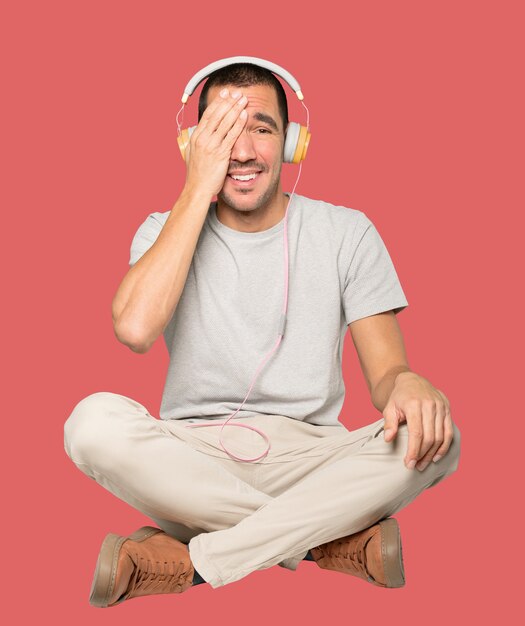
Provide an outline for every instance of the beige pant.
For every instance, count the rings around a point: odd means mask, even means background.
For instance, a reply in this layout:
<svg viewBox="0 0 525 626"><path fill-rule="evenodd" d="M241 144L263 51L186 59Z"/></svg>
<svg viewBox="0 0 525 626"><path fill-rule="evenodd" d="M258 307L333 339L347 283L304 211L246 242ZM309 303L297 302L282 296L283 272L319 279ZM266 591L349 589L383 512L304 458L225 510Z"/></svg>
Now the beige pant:
<svg viewBox="0 0 525 626"><path fill-rule="evenodd" d="M235 461L224 452L218 441L221 427L187 428L185 420L159 420L150 415L144 406L128 397L108 392L99 392L86 397L77 404L65 424L65 451L78 468L116 496L148 516L167 533L188 544L191 559L197 571L214 588L236 581L253 571L268 568L276 564L295 570L310 548L368 527L400 510L425 489L433 486L458 468L461 434L454 423L454 439L446 455L436 463L431 462L423 471L407 469L403 462L407 449L408 433L406 424L401 424L394 442L384 442L383 419L350 432L343 426L317 426L282 416L264 415L231 420L256 426L269 437L271 448L267 456L255 462ZM225 447L236 456L253 459L263 453L268 444L258 433L249 429L227 425L220 434Z"/></svg>

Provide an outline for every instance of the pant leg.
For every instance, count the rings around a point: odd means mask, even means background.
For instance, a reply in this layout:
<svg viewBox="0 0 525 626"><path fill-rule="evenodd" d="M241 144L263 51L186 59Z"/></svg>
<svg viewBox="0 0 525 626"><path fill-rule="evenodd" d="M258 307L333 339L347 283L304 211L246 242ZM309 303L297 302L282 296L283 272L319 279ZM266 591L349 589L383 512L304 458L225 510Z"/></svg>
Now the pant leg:
<svg viewBox="0 0 525 626"><path fill-rule="evenodd" d="M151 416L143 405L128 397L109 392L98 392L84 398L75 407L64 426L64 446L67 454L78 468L120 499L151 518L168 534L186 542L198 534L230 528L272 499L235 476L211 458L193 449L186 443L174 437L163 422ZM297 565L295 560L291 564L285 559L279 565L293 570Z"/></svg>
<svg viewBox="0 0 525 626"><path fill-rule="evenodd" d="M432 462L422 471L407 469L404 463L408 442L408 429L406 423L400 425L395 439L391 442L384 442L382 418L370 435L358 446L339 447L330 457L316 457L294 460L289 474L293 476L298 463L302 472L309 471L308 475L231 528L194 536L189 543L190 555L197 569L214 588L236 581L255 570L268 568L276 563L328 541L354 533L370 526L402 509L424 490L435 485L458 468L460 447L460 431L454 423L454 439L446 455L437 463ZM273 471L273 465L262 466L269 472Z"/></svg>

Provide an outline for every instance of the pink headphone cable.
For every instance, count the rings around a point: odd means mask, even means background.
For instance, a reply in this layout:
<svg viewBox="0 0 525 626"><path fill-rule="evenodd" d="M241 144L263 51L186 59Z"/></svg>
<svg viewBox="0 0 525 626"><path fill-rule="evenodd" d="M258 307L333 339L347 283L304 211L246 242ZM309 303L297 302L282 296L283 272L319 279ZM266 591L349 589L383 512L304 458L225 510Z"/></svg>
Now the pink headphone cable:
<svg viewBox="0 0 525 626"><path fill-rule="evenodd" d="M288 278L289 272L288 249L287 219L289 207L301 174L302 166L302 162L299 162L299 173L288 202L284 218L284 226L283 230L284 238L284 260L285 282L285 295L278 338L276 344L263 360L256 373L248 391L242 403L238 408L226 421L222 422L213 421L203 424L192 424L184 426L187 428L195 428L211 426L222 426L221 432L228 423L244 405L261 370L269 358L276 350L280 344L284 335L284 331L286 320L286 316L288 301ZM262 454L255 458L251 459L246 459L236 456L228 451L224 446L221 437L219 433L219 442L223 450L231 457L239 461L254 462L266 456L269 452L271 445L267 436L260 430L248 424L234 423L229 426L237 426L247 428L257 432L268 442L268 447ZM307 112L307 130L309 130L309 110L301 99L301 103ZM177 124L178 122L178 113L177 115Z"/></svg>

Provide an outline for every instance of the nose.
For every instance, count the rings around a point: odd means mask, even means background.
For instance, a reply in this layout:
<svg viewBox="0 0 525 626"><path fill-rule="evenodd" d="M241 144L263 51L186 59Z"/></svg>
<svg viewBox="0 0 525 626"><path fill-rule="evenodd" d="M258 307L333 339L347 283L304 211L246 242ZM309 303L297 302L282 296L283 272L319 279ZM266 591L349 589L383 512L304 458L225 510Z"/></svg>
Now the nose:
<svg viewBox="0 0 525 626"><path fill-rule="evenodd" d="M242 162L256 159L256 153L251 135L245 128L240 134L233 146L231 154L231 161L237 161Z"/></svg>

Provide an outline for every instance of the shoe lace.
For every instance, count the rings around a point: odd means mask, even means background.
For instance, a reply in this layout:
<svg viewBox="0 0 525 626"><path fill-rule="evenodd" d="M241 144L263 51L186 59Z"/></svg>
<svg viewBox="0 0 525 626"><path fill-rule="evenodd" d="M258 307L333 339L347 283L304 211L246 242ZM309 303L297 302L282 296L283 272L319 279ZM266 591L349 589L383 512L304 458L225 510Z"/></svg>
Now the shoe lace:
<svg viewBox="0 0 525 626"><path fill-rule="evenodd" d="M182 591L188 587L188 582L191 582L188 577L189 572L184 561L154 561L144 558L135 552L135 558L136 568L129 588L133 595L138 594L142 595L151 594L158 592L163 593L177 593Z"/></svg>
<svg viewBox="0 0 525 626"><path fill-rule="evenodd" d="M350 565L358 572L364 572L368 576L366 553L366 545L371 538L370 536L363 536L349 541L347 537L334 540L323 546L318 546L322 551L323 555L331 559L339 559L346 562L346 566Z"/></svg>

